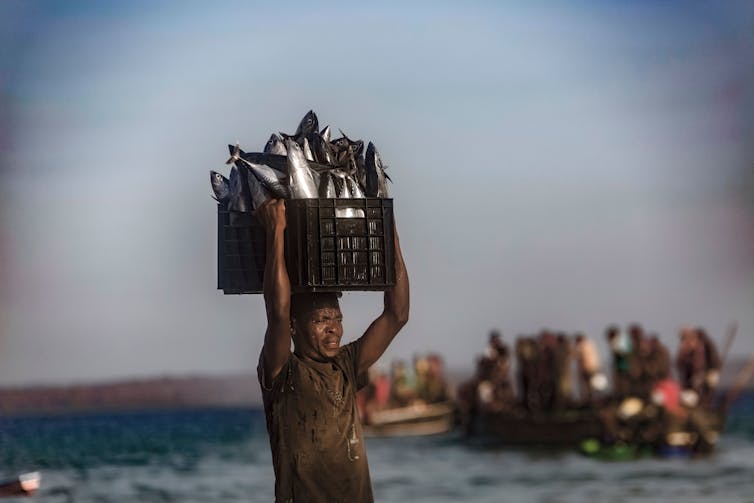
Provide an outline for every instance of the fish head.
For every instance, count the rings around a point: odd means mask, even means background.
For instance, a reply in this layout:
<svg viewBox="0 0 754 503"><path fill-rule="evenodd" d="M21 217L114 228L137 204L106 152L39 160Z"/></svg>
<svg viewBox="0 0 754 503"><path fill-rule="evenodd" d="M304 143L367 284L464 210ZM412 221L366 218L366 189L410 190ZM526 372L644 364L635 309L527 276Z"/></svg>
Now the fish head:
<svg viewBox="0 0 754 503"><path fill-rule="evenodd" d="M337 140L341 146L341 148L348 149L350 150L354 157L360 156L364 145L362 140L353 140L348 137L342 130L339 130L343 136Z"/></svg>
<svg viewBox="0 0 754 503"><path fill-rule="evenodd" d="M357 157L361 156L362 153L364 148L364 144L362 140L355 140L357 141L350 142L350 147L355 156Z"/></svg>
<svg viewBox="0 0 754 503"><path fill-rule="evenodd" d="M280 141L280 137L277 135L273 133L265 145L263 152L268 153L272 153L274 150L276 146Z"/></svg>
<svg viewBox="0 0 754 503"><path fill-rule="evenodd" d="M316 115L311 109L302 119L296 131L295 135L296 137L307 136L313 133L318 131L318 120Z"/></svg>
<svg viewBox="0 0 754 503"><path fill-rule="evenodd" d="M301 146L295 141L291 138L284 139L284 144L289 156L290 157L294 157L299 156L303 157L303 150Z"/></svg>
<svg viewBox="0 0 754 503"><path fill-rule="evenodd" d="M348 138L344 136L340 138L336 139L331 142L331 145L339 152L340 152L348 148L349 144Z"/></svg>
<svg viewBox="0 0 754 503"><path fill-rule="evenodd" d="M210 170L210 177L212 189L216 200L222 202L226 200L230 197L230 193L229 180L221 174L217 172Z"/></svg>

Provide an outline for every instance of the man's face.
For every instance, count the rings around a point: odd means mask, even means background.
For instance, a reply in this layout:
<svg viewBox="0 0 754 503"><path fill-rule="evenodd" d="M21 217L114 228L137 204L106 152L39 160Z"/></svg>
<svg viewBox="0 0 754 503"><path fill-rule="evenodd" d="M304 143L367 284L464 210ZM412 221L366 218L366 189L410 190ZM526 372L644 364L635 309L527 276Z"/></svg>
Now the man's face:
<svg viewBox="0 0 754 503"><path fill-rule="evenodd" d="M343 333L342 321L343 317L339 307L328 307L313 310L301 320L295 320L295 326L296 332L294 338L297 352L316 361L326 361L333 358L338 354Z"/></svg>

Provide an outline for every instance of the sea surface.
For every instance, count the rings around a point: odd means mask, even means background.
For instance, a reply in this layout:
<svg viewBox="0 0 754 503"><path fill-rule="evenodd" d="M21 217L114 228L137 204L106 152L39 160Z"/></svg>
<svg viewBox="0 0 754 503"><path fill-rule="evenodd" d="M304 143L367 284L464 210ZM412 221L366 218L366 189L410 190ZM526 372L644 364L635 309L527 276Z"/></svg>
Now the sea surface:
<svg viewBox="0 0 754 503"><path fill-rule="evenodd" d="M6 478L28 470L42 473L42 489L35 497L4 500L23 502L139 503L160 502L272 502L274 478L263 413L257 409L225 409L221 410L153 411L68 416L0 418L0 474ZM754 502L754 394L747 394L735 404L718 449L712 457L701 459L643 459L636 461L612 462L597 461L569 451L552 452L517 450L471 443L457 433L436 437L389 439L368 438L366 442L376 502L649 502Z"/></svg>

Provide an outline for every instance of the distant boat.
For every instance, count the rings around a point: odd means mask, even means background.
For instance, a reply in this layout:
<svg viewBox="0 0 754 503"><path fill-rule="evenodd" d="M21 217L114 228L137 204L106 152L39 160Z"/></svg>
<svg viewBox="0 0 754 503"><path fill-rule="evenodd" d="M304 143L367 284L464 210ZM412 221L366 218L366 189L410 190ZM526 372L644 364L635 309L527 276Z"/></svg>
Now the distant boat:
<svg viewBox="0 0 754 503"><path fill-rule="evenodd" d="M602 425L594 409L573 409L555 413L529 414L519 410L499 412L479 412L472 417L467 427L467 433L471 436L485 438L500 444L519 446L558 446L563 447L578 446L583 439L599 437L602 432Z"/></svg>
<svg viewBox="0 0 754 503"><path fill-rule="evenodd" d="M468 436L494 444L524 447L569 448L577 447L586 455L603 459L627 459L647 454L646 449L641 449L639 444L619 442L614 445L603 445L600 441L605 435L605 428L596 409L581 408L549 412L528 413L522 410L499 412L479 412L471 417L466 426ZM725 410L699 409L703 412L704 424L689 424L689 431L679 430L674 432L666 431L663 444L658 445L654 454L663 457L676 457L682 453L689 455L705 454L713 449L717 439L725 427L726 415ZM705 439L700 439L699 435L704 435Z"/></svg>
<svg viewBox="0 0 754 503"><path fill-rule="evenodd" d="M17 478L10 480L0 482L0 497L23 496L31 496L39 489L41 477L38 471L19 475Z"/></svg>
<svg viewBox="0 0 754 503"><path fill-rule="evenodd" d="M455 407L450 401L430 404L419 403L404 407L387 409L372 412L364 423L363 428L366 435L373 437L391 437L435 435L449 432L453 428Z"/></svg>

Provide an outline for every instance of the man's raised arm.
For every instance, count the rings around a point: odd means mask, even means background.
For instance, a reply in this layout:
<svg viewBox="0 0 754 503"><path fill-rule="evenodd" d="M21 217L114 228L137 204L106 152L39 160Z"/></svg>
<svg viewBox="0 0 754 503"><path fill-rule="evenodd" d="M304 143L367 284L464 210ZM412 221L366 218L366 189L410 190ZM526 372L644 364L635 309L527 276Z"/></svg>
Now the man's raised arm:
<svg viewBox="0 0 754 503"><path fill-rule="evenodd" d="M362 337L361 349L359 363L359 370L364 371L376 361L386 349L392 340L407 322L409 315L409 283L407 273L400 246L397 229L394 236L395 249L396 283L393 287L385 291L384 298L384 309L382 313L370 326Z"/></svg>
<svg viewBox="0 0 754 503"><path fill-rule="evenodd" d="M291 288L284 255L284 234L286 226L285 199L278 199L269 201L257 209L256 215L265 227L266 233L266 261L263 282L263 293L266 307L267 321L267 326L261 360L263 375L263 384L266 388L270 387L274 378L278 375L290 354L291 337L290 316L290 306Z"/></svg>

